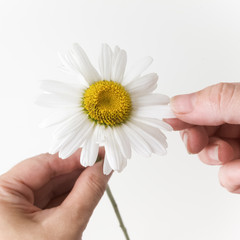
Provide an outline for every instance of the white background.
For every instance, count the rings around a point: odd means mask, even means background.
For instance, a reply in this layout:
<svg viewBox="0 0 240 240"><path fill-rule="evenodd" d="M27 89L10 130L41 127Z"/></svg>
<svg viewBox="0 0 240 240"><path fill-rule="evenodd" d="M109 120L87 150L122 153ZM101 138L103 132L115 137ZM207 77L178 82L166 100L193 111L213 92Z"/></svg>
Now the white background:
<svg viewBox="0 0 240 240"><path fill-rule="evenodd" d="M80 42L96 66L101 43L106 42L112 46L118 45L128 51L128 62L130 66L137 60L150 54L155 60L148 72L156 72L160 75L158 91L170 96L195 91L212 84L222 81L240 81L240 1L236 0L183 0L145 0L87 1L79 0L0 0L0 134L1 151L0 172L2 173L21 160L48 150L50 142L51 129L39 129L38 124L47 114L47 110L34 105L34 101L39 92L39 79L65 79L69 77L58 70L59 62L57 52L66 52L73 42ZM169 240L235 240L240 239L240 196L229 193L218 184L218 167L205 166L193 155L188 155L177 132L167 133L169 142L168 155L164 157L154 157L147 159L135 155L129 162L127 168L120 174L113 174L110 184L118 203L132 240L160 239ZM120 240L124 239L107 197L105 195L93 215L84 236L85 240L105 239Z"/></svg>

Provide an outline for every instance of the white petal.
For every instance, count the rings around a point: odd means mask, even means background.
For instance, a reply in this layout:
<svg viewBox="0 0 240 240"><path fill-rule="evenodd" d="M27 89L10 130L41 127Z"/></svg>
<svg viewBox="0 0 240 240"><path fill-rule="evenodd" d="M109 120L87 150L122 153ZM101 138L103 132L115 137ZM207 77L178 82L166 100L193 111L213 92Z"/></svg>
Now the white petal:
<svg viewBox="0 0 240 240"><path fill-rule="evenodd" d="M154 118L160 119L169 118L176 118L176 117L172 111L169 105L159 105L155 106L148 106L138 107L138 108L134 110L134 115L139 117Z"/></svg>
<svg viewBox="0 0 240 240"><path fill-rule="evenodd" d="M112 60L112 51L110 47L106 44L103 44L102 47L101 53L99 59L99 66L102 77L102 80L106 80L110 81L111 80L111 76Z"/></svg>
<svg viewBox="0 0 240 240"><path fill-rule="evenodd" d="M159 129L149 126L139 122L134 121L131 123L129 123L130 127L139 133L149 144L154 154L155 153L161 155L165 154L167 146L166 137Z"/></svg>
<svg viewBox="0 0 240 240"><path fill-rule="evenodd" d="M66 54L58 53L59 57L60 60L62 64L59 68L64 72L68 73L69 74L77 74L75 73L79 74L79 72L78 67L74 65L76 63L72 63L69 59L68 54Z"/></svg>
<svg viewBox="0 0 240 240"><path fill-rule="evenodd" d="M35 102L37 105L48 107L56 108L63 107L61 108L68 107L75 108L80 106L81 99L82 98L73 96L60 94L41 94L37 99Z"/></svg>
<svg viewBox="0 0 240 240"><path fill-rule="evenodd" d="M108 134L105 145L105 150L108 157L108 160L110 165L113 170L118 171L122 171L124 166L125 166L125 160L122 154L121 153L120 149L119 149L113 134L112 129L109 128L108 130Z"/></svg>
<svg viewBox="0 0 240 240"><path fill-rule="evenodd" d="M70 156L79 148L80 148L83 143L88 140L89 136L93 133L93 123L89 122L89 124L84 123L82 130L81 128L79 132L77 132L73 139L62 147L59 152L59 157L64 159Z"/></svg>
<svg viewBox="0 0 240 240"><path fill-rule="evenodd" d="M152 151L148 143L140 136L138 132L135 131L128 126L128 124L124 124L123 123L122 128L127 135L130 141L131 145L131 146L137 153L141 154L146 157L150 157Z"/></svg>
<svg viewBox="0 0 240 240"><path fill-rule="evenodd" d="M95 137L91 137L88 141L86 141L82 149L81 153L81 157L80 162L81 160L81 165L85 167L94 165L95 161L96 162L98 154L99 146L96 142Z"/></svg>
<svg viewBox="0 0 240 240"><path fill-rule="evenodd" d="M65 58L63 59L64 63L77 72L81 73L82 75L85 79L88 84L92 84L93 82L101 80L101 78L96 70L92 65L83 49L76 43L73 45L73 49L69 51L69 53L65 55Z"/></svg>
<svg viewBox="0 0 240 240"><path fill-rule="evenodd" d="M140 76L151 64L153 60L151 57L147 57L143 59L139 62L132 68L131 69L126 75L126 77L124 79L124 83L127 83L135 79L135 78Z"/></svg>
<svg viewBox="0 0 240 240"><path fill-rule="evenodd" d="M54 130L53 135L55 139L60 139L67 135L72 133L77 132L83 128L82 126L88 122L89 120L85 114L81 113L76 113L65 121L63 122Z"/></svg>
<svg viewBox="0 0 240 240"><path fill-rule="evenodd" d="M125 51L123 50L118 49L117 51L116 49L114 54L112 66L111 80L121 83L122 82L125 71L126 66L127 62L127 55Z"/></svg>
<svg viewBox="0 0 240 240"><path fill-rule="evenodd" d="M127 136L123 130L122 129L120 125L119 127L117 127L113 128L113 130L114 136L122 153L124 157L128 159L131 158L131 149L130 142Z"/></svg>
<svg viewBox="0 0 240 240"><path fill-rule="evenodd" d="M168 96L161 94L149 94L139 97L132 97L132 102L134 106L143 106L160 105L164 105L169 103L170 102L170 98Z"/></svg>
<svg viewBox="0 0 240 240"><path fill-rule="evenodd" d="M115 46L113 56L113 61L115 61L117 56L118 56L119 53L121 49L120 50L119 46Z"/></svg>
<svg viewBox="0 0 240 240"><path fill-rule="evenodd" d="M159 128L164 130L171 131L174 129L170 125L163 121L159 119L149 118L138 117L133 115L131 118L133 120L139 121L151 126Z"/></svg>
<svg viewBox="0 0 240 240"><path fill-rule="evenodd" d="M76 134L76 133L74 134L70 134L61 139L54 139L53 137L53 143L50 147L49 152L50 154L54 154L58 152L59 152L60 149L68 143L72 141L74 138Z"/></svg>
<svg viewBox="0 0 240 240"><path fill-rule="evenodd" d="M137 95L135 96L141 95L145 95L145 94L153 92L155 90L157 86L158 76L156 73L151 73L138 78L130 82L125 86L128 91L131 95Z"/></svg>
<svg viewBox="0 0 240 240"><path fill-rule="evenodd" d="M103 167L103 172L105 175L109 175L111 173L112 169L109 163L107 156L107 154L105 154L104 162Z"/></svg>
<svg viewBox="0 0 240 240"><path fill-rule="evenodd" d="M44 128L52 126L63 122L68 119L72 116L78 112L79 112L79 108L74 108L72 109L65 109L61 111L56 112L56 111L54 112L41 122L39 125L40 128Z"/></svg>
<svg viewBox="0 0 240 240"><path fill-rule="evenodd" d="M69 95L73 95L77 97L80 95L81 95L83 87L79 84L65 84L67 83L51 80L42 80L41 83L40 88L45 91L49 93L53 93Z"/></svg>
<svg viewBox="0 0 240 240"><path fill-rule="evenodd" d="M104 142L105 142L105 137L106 139L105 132L105 127L104 125L100 125L98 123L95 127L96 142L99 144L100 144Z"/></svg>

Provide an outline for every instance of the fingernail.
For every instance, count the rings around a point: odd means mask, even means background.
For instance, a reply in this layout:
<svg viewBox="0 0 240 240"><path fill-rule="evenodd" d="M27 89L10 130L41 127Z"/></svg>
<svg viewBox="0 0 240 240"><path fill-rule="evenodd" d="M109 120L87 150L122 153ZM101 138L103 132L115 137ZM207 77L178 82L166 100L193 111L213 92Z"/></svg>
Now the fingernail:
<svg viewBox="0 0 240 240"><path fill-rule="evenodd" d="M193 93L189 94L179 95L172 98L170 104L173 111L178 114L183 114L190 113L193 109L194 102L195 98L195 93Z"/></svg>
<svg viewBox="0 0 240 240"><path fill-rule="evenodd" d="M185 130L182 135L182 138L185 146L189 154L191 154L188 149L188 134Z"/></svg>
<svg viewBox="0 0 240 240"><path fill-rule="evenodd" d="M218 155L219 150L219 146L215 144L215 145L212 146L208 148L207 153L210 158L215 161L220 163L219 158L219 153Z"/></svg>

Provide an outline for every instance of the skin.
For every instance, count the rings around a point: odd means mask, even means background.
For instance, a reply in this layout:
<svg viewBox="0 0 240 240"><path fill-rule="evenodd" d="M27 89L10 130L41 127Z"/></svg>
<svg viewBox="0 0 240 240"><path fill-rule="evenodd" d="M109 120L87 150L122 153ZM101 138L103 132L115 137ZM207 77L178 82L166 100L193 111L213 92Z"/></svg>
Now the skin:
<svg viewBox="0 0 240 240"><path fill-rule="evenodd" d="M43 240L75 240L80 239L93 211L103 194L110 176L102 175L102 162L98 162L93 166L86 169L80 165L79 160L80 150L68 159L64 160L59 159L57 155L44 154L25 160L0 177L0 239L29 240ZM220 183L231 192L240 194L240 83L222 83L205 88L199 92L172 97L171 104L172 108L177 118L165 120L179 131L189 153L197 154L204 163L211 165L221 165L219 172ZM102 160L104 156L103 148L99 153Z"/></svg>
<svg viewBox="0 0 240 240"><path fill-rule="evenodd" d="M20 163L4 174L0 176L0 211L1 215L0 222L0 239L28 240L32 240L34 235L34 240L75 240L80 239L85 228L94 209L105 191L110 176L103 175L102 170L102 161L98 162L94 166L87 168L82 167L79 161L80 151L77 151L74 155L65 160L59 159L57 155L43 154L26 160ZM101 148L99 154L102 160L105 154Z"/></svg>
<svg viewBox="0 0 240 240"><path fill-rule="evenodd" d="M171 99L171 106L177 118L178 119L170 119L166 120L175 130L179 131L189 153L198 155L201 161L210 165L221 165L219 172L219 178L221 185L231 192L234 193L240 193L240 83L219 83L194 93L176 96Z"/></svg>

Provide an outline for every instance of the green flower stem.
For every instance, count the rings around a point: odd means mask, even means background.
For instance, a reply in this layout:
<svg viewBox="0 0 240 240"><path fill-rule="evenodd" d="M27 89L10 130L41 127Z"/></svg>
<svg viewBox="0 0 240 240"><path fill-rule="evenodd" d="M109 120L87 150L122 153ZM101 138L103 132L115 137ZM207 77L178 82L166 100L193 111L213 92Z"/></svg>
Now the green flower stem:
<svg viewBox="0 0 240 240"><path fill-rule="evenodd" d="M128 235L127 230L124 224L119 211L118 207L111 191L109 185L107 185L107 187L106 191L109 199L112 205L118 220L121 228L125 236L126 240L130 240L129 236Z"/></svg>

